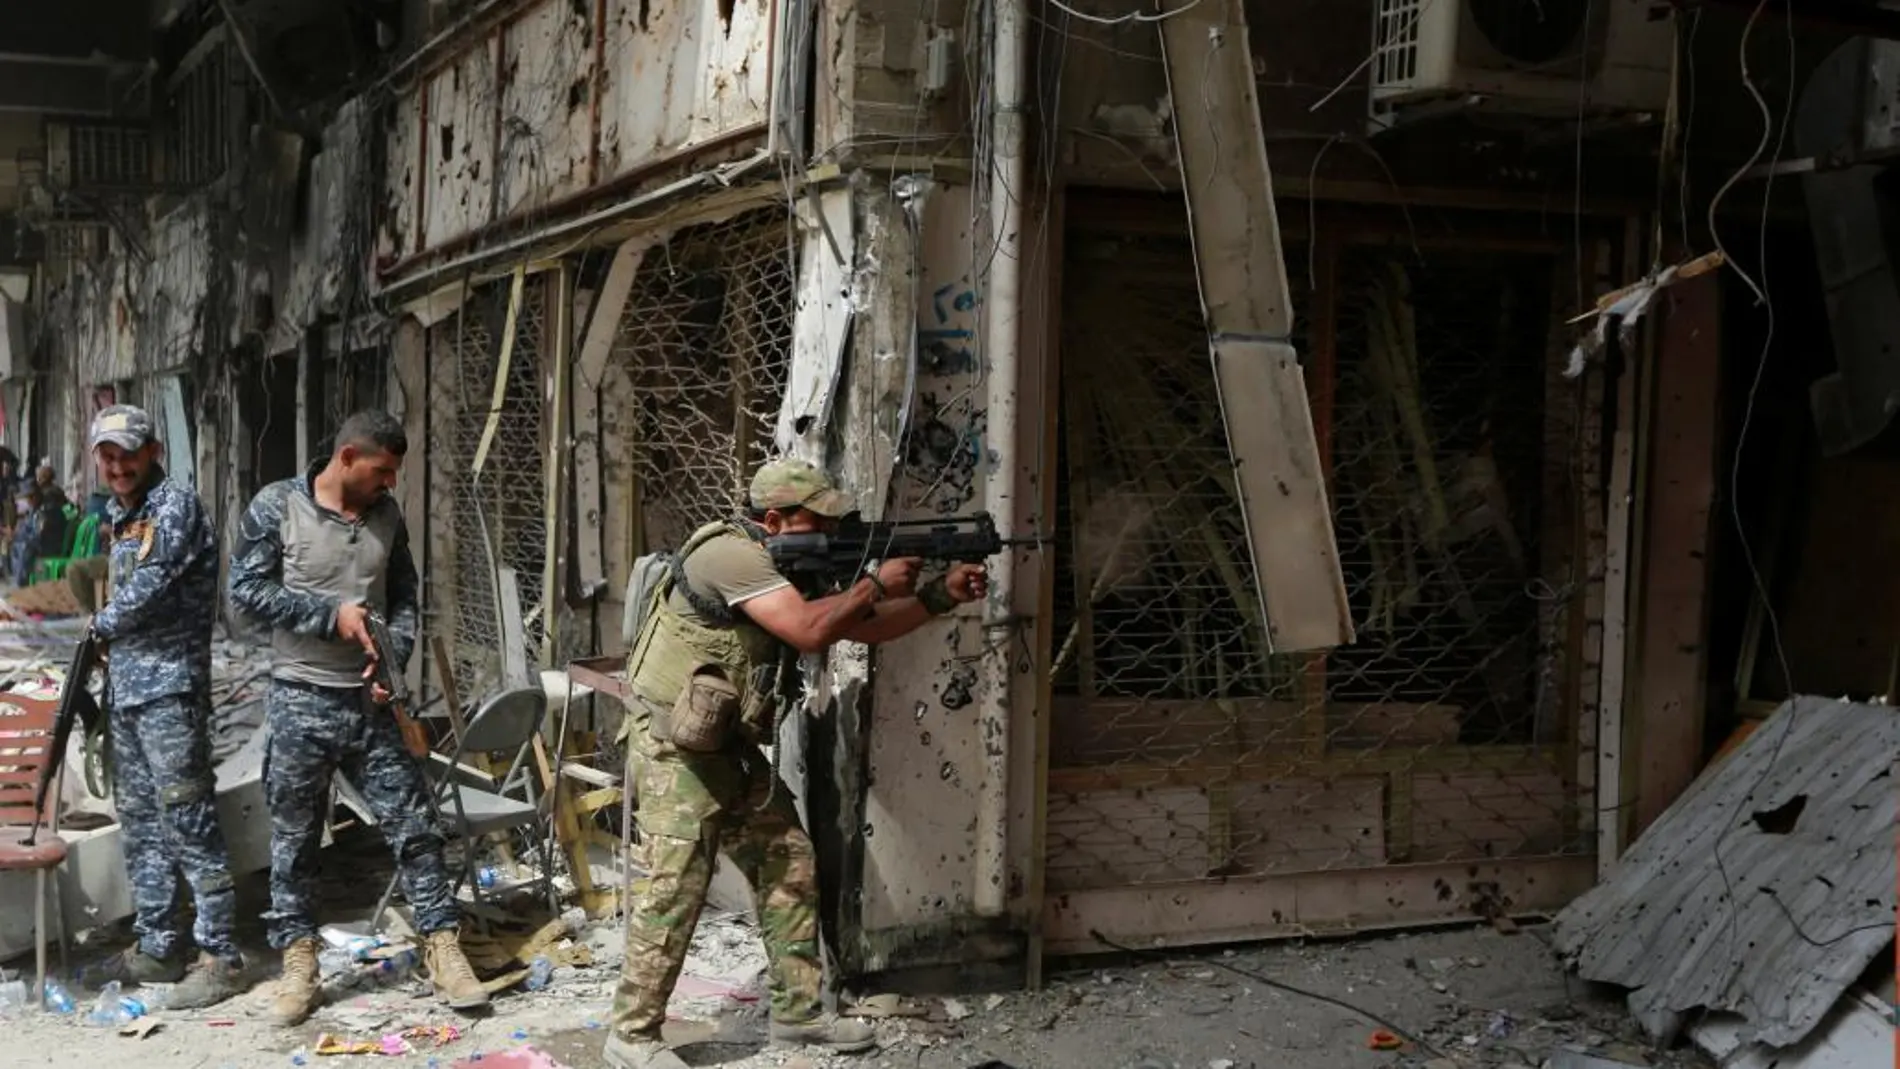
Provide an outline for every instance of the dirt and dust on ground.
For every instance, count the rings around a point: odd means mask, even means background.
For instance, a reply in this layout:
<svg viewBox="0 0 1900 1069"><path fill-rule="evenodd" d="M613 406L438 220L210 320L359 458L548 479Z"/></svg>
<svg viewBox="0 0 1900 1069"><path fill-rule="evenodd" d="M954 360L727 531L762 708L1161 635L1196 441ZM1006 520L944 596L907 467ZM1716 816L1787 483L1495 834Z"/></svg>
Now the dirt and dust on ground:
<svg viewBox="0 0 1900 1069"><path fill-rule="evenodd" d="M766 959L749 917L709 909L699 923L666 1029L690 1065L752 1069L1036 1069L1461 1069L1683 1067L1702 1064L1686 1052L1648 1051L1617 998L1566 976L1535 925L1507 934L1489 927L1054 962L1042 990L903 997L858 990L849 1009L876 1022L881 1043L875 1052L850 1057L767 1048ZM97 997L84 983L83 969L129 943L129 925L80 933L64 978L78 1007L66 1016L0 1002L0 1068L122 1066L144 1069L601 1069L605 1027L624 951L617 920L589 921L576 909L555 917L528 888L490 923L468 923L463 946L496 993L488 1013L461 1016L438 1004L392 946L373 951L396 965L353 962L343 938L364 933L392 872L387 850L374 830L351 825L323 853L322 920L339 945L324 954L326 1004L303 1026L278 1029L264 1018L279 960L265 945L261 919L269 900L263 874L239 884L240 935L256 985L248 994L204 1012L167 1011L162 986L126 992L149 1003L142 1036L87 1020ZM545 958L553 970L542 987L529 973L531 958ZM1575 1060L1565 1048L1609 1059L1601 1063Z"/></svg>
<svg viewBox="0 0 1900 1069"><path fill-rule="evenodd" d="M1056 968L1041 991L906 997L866 995L855 1006L878 1023L880 1049L852 1057L766 1047L765 960L753 926L742 916L709 912L699 925L667 1030L691 1065L753 1069L1111 1069L1462 1069L1702 1065L1691 1053L1648 1051L1617 1000L1566 977L1534 926L1506 935L1489 927L1087 960ZM75 989L78 1011L64 1016L18 1007L6 1014L4 1067L135 1066L139 1069L266 1069L385 1066L389 1069L597 1069L623 948L615 922L584 922L572 911L539 953L561 962L540 990L515 981L482 1016L459 1016L439 1006L416 979L347 963L347 953L326 954L328 1004L300 1028L278 1029L263 1019L276 957L262 948L253 953L260 986L237 1000L204 1012L167 1012L161 987L147 992L158 1027L138 1038L86 1022L94 996ZM384 882L356 869L333 883L325 912L366 918ZM76 965L124 944L92 938L73 952ZM325 1054L326 1037L333 1048L376 1049L379 1053ZM262 911L250 887L246 915Z"/></svg>

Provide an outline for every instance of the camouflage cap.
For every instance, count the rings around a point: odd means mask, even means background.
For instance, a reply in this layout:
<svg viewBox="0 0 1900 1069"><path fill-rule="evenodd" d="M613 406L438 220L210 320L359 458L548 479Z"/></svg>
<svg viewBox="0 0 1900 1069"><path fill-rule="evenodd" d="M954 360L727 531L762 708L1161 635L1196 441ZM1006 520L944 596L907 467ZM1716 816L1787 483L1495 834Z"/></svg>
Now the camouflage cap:
<svg viewBox="0 0 1900 1069"><path fill-rule="evenodd" d="M823 517L833 518L842 517L852 510L852 500L837 488L830 477L820 469L805 461L786 458L767 463L754 475L749 492L750 505L756 511L775 509L803 508Z"/></svg>
<svg viewBox="0 0 1900 1069"><path fill-rule="evenodd" d="M149 414L142 409L131 405L112 405L103 409L94 417L89 434L89 450L96 450L101 444L110 443L128 451L136 451L155 439L154 424Z"/></svg>

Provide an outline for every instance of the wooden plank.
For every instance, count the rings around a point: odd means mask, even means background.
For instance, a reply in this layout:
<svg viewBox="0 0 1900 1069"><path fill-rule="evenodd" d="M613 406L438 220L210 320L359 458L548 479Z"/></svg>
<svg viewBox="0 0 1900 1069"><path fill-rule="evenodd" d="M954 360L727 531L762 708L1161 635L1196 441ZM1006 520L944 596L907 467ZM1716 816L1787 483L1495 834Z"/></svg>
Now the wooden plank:
<svg viewBox="0 0 1900 1069"><path fill-rule="evenodd" d="M1514 916L1546 914L1560 908L1592 884L1594 867L1588 857L1514 859L1503 862L1418 864L1072 891L1049 896L1043 923L1051 953L1096 953L1110 950L1090 934L1097 930L1126 947L1188 946L1399 928L1481 919L1494 904Z"/></svg>
<svg viewBox="0 0 1900 1069"><path fill-rule="evenodd" d="M568 374L572 344L573 271L564 262L543 292L549 305L548 318L552 324L550 343L541 346L542 374L546 400L543 419L544 487L544 542L541 627L544 639L541 643L541 668L552 668L561 663L561 631L567 543L564 534L568 512Z"/></svg>
<svg viewBox="0 0 1900 1069"><path fill-rule="evenodd" d="M1431 862L1546 855L1561 852L1569 839L1564 816L1568 791L1566 770L1560 766L1533 770L1418 774L1412 777L1412 861Z"/></svg>
<svg viewBox="0 0 1900 1069"><path fill-rule="evenodd" d="M426 332L417 318L408 315L397 325L392 342L391 368L398 397L398 406L409 448L396 497L409 532L410 546L419 574L426 574L429 515L427 507L428 419ZM424 694L425 658L412 655L405 669L410 694ZM420 601L427 602L426 586L418 592Z"/></svg>
<svg viewBox="0 0 1900 1069"><path fill-rule="evenodd" d="M578 596L596 600L605 592L600 425L601 389L584 378L576 367L570 392L573 409L573 524ZM582 290L576 294L573 323L586 323L596 298L594 292Z"/></svg>
<svg viewBox="0 0 1900 1069"><path fill-rule="evenodd" d="M1267 781L1292 778L1331 778L1412 773L1533 772L1557 767L1560 755L1555 749L1521 746L1462 746L1410 749L1389 748L1357 752L1334 752L1317 761L1296 749L1257 751L1233 760L1183 761L1168 763L1130 762L1106 766L1051 769L1048 788L1054 793L1086 794L1091 792L1196 787L1233 781Z"/></svg>
<svg viewBox="0 0 1900 1069"><path fill-rule="evenodd" d="M516 569L505 566L497 569L497 598L501 629L502 684L510 688L529 687L531 683L518 577Z"/></svg>
<svg viewBox="0 0 1900 1069"><path fill-rule="evenodd" d="M619 246L596 298L583 338L578 369L582 382L595 387L600 386L630 295L632 286L647 251L653 243L653 238L628 239Z"/></svg>
<svg viewBox="0 0 1900 1069"><path fill-rule="evenodd" d="M1353 632L1319 454L1302 374L1289 340L1292 316L1272 184L1262 131L1244 9L1238 0L1208 0L1159 23L1170 91L1177 100L1199 99L1206 106L1179 108L1174 127L1221 407L1272 647L1280 652L1328 648L1352 642Z"/></svg>
<svg viewBox="0 0 1900 1069"><path fill-rule="evenodd" d="M1653 493L1648 496L1651 517L1644 533L1647 551L1642 610L1646 624L1642 648L1642 720L1638 742L1639 790L1635 806L1636 834L1656 819L1694 780L1702 761L1708 600L1708 557L1719 450L1721 305L1718 279L1706 276L1672 286L1660 331L1655 422L1657 445Z"/></svg>
<svg viewBox="0 0 1900 1069"><path fill-rule="evenodd" d="M1620 817L1622 744L1627 650L1627 630L1633 466L1635 452L1636 384L1640 368L1638 361L1627 361L1617 382L1616 422L1612 440L1605 530L1601 692L1594 735L1598 809L1607 812L1597 823L1597 852L1600 877L1608 874L1623 850L1623 821Z"/></svg>

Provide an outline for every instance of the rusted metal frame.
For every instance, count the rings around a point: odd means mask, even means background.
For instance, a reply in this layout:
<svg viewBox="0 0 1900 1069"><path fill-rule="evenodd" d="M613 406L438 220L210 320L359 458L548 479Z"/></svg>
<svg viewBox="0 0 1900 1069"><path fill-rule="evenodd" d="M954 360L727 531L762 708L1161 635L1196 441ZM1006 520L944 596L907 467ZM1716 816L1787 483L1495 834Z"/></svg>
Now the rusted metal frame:
<svg viewBox="0 0 1900 1069"><path fill-rule="evenodd" d="M557 226L567 216L595 203L609 201L631 192L660 173L670 169L690 167L697 162L757 138L765 130L761 124L755 124L707 140L672 155L653 160L591 188L575 192L534 210L537 220L546 228ZM386 287L401 286L404 275L428 266L431 261L456 255L497 236L495 231L516 221L517 215L495 220L431 247L427 247L379 272L380 277L391 280Z"/></svg>
<svg viewBox="0 0 1900 1069"><path fill-rule="evenodd" d="M1061 343L1064 312L1063 287L1066 250L1066 194L1052 190L1045 203L1042 229L1047 238L1043 256L1045 264L1044 345L1041 379L1041 449L1046 468L1037 473L1038 508L1042 526L1052 530L1058 507L1059 478L1053 469L1058 456L1062 374ZM1026 959L1027 987L1039 991L1044 975L1043 918L1046 907L1048 846L1047 816L1054 695L1053 672L1035 672L1035 737L1027 901L1029 934ZM1053 554L1037 554L1037 607L1032 664L1049 665L1054 655L1056 573Z"/></svg>
<svg viewBox="0 0 1900 1069"><path fill-rule="evenodd" d="M503 185L504 159L504 101L507 91L506 60L507 32L511 18L503 18L492 35L493 63L493 106L491 154L488 172L489 193L487 218L474 230L491 225L502 218L503 208L501 201Z"/></svg>
<svg viewBox="0 0 1900 1069"><path fill-rule="evenodd" d="M431 140L431 103L435 81L430 79L421 83L416 90L418 101L417 165L415 175L415 200L416 208L412 222L414 231L409 249L398 250L412 255L419 255L426 246L427 234L429 151Z"/></svg>
<svg viewBox="0 0 1900 1069"><path fill-rule="evenodd" d="M602 103L607 83L605 38L607 23L607 0L593 0L593 69L590 84L589 146L587 186L591 188L598 183L600 171L600 152L602 132Z"/></svg>
<svg viewBox="0 0 1900 1069"><path fill-rule="evenodd" d="M1616 509L1617 478L1622 477L1623 516L1607 531L1606 586L1610 585L1608 562L1621 539L1624 581L1620 594L1606 594L1604 639L1603 720L1599 730L1598 792L1611 791L1612 806L1597 805L1600 812L1607 809L1612 819L1598 822L1599 876L1605 875L1631 839L1636 765L1630 760L1643 718L1642 654L1646 621L1644 613L1650 478L1656 382L1654 333L1647 321L1638 328L1637 341L1624 355L1617 403L1618 439L1627 445L1626 472L1611 471L1611 509ZM1650 261L1644 254L1644 219L1634 215L1625 223L1617 278L1624 287L1640 281ZM1622 629L1620 648L1610 645L1610 614L1620 614ZM1619 670L1613 677L1608 668L1613 662Z"/></svg>
<svg viewBox="0 0 1900 1069"><path fill-rule="evenodd" d="M1586 485L1585 466L1595 454L1586 452L1582 444L1593 390L1600 390L1600 376L1570 380L1563 372L1577 335L1565 313L1575 301L1577 264L1567 256L1558 258L1551 273L1544 378L1544 413L1543 528L1540 534L1540 559L1544 576L1564 580L1554 588L1555 603L1539 615L1539 639L1550 657L1540 672L1545 692L1537 700L1551 709L1564 751L1563 768L1566 793L1561 826L1580 838L1594 832L1594 810L1581 802L1594 792L1594 755L1586 753L1586 742L1593 746L1596 703L1581 701L1585 616L1582 607L1588 572L1586 519L1598 504Z"/></svg>
<svg viewBox="0 0 1900 1069"><path fill-rule="evenodd" d="M1201 787L1224 781L1263 782L1278 780L1331 780L1358 777L1374 778L1422 772L1508 774L1553 771L1561 773L1562 748L1527 746L1444 745L1423 747L1395 747L1358 751L1337 751L1318 761L1296 752L1270 753L1262 750L1248 757L1218 761L1142 765L1126 763L1051 769L1048 788L1055 793L1074 795L1120 790L1151 790L1176 787Z"/></svg>
<svg viewBox="0 0 1900 1069"><path fill-rule="evenodd" d="M1050 896L1043 919L1051 953L1077 954L1110 951L1091 934L1097 931L1125 946L1185 946L1397 929L1510 916L1549 915L1591 886L1594 875L1589 857L1544 856L1477 863L1467 861L1383 866L1069 891Z"/></svg>
<svg viewBox="0 0 1900 1069"><path fill-rule="evenodd" d="M488 4L466 16L455 25L432 38L403 60L386 76L385 83L399 87L425 84L472 52L476 42L487 39L498 25L518 20L531 8L543 6L556 0L492 0Z"/></svg>
<svg viewBox="0 0 1900 1069"><path fill-rule="evenodd" d="M1632 602L1643 624L1640 723L1625 753L1636 765L1632 839L1659 817L1691 785L1702 766L1706 696L1705 670L1708 633L1708 563L1719 460L1720 296L1717 279L1703 278L1671 289L1663 315L1648 322L1644 349L1653 356L1646 375L1643 437L1651 441L1642 502L1643 522L1637 528L1646 564L1640 583L1642 599Z"/></svg>

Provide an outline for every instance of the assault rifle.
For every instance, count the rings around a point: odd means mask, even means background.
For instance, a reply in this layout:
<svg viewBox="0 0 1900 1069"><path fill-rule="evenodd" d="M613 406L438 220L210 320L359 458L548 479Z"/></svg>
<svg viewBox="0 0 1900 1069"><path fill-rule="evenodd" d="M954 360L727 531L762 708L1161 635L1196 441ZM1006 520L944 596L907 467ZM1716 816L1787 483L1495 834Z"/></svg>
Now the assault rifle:
<svg viewBox="0 0 1900 1069"><path fill-rule="evenodd" d="M776 570L787 576L802 575L836 579L854 575L873 560L916 558L931 562L980 563L1014 545L1037 545L1042 540L1033 538L1002 539L989 513L977 513L972 516L939 520L866 522L853 516L843 519L835 531L790 533L768 537L765 542Z"/></svg>
<svg viewBox="0 0 1900 1069"><path fill-rule="evenodd" d="M367 625L375 651L373 682L380 685L390 696L388 704L401 732L406 748L416 759L426 758L432 750L426 731L408 713L408 695L405 678L396 665L393 655L395 646L386 622L379 614L370 611L367 615Z"/></svg>
<svg viewBox="0 0 1900 1069"><path fill-rule="evenodd" d="M101 716L99 706L88 689L89 680L99 663L97 641L89 629L77 645L66 676L58 704L53 732L36 790L32 825L23 841L26 846L34 845L51 788L58 776L75 721L82 721L89 736L97 730Z"/></svg>

